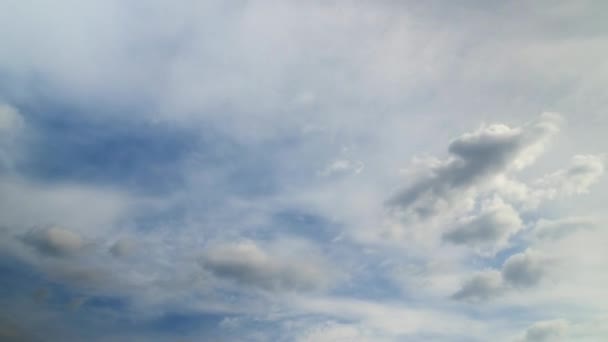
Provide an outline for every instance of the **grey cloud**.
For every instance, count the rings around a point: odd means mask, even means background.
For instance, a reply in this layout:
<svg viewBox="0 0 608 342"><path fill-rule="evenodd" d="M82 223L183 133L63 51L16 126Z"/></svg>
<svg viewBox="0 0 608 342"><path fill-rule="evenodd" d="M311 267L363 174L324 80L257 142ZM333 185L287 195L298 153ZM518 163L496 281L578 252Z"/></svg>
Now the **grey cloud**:
<svg viewBox="0 0 608 342"><path fill-rule="evenodd" d="M29 342L42 341L28 334L26 330L16 324L16 323L0 317L0 340L6 342Z"/></svg>
<svg viewBox="0 0 608 342"><path fill-rule="evenodd" d="M63 266L50 269L49 271L53 276L70 284L85 287L102 288L110 284L112 277L107 271L99 268L93 268L85 266Z"/></svg>
<svg viewBox="0 0 608 342"><path fill-rule="evenodd" d="M113 256L118 257L124 257L128 256L133 253L135 246L134 240L126 238L123 238L118 240L110 247L109 251Z"/></svg>
<svg viewBox="0 0 608 342"><path fill-rule="evenodd" d="M487 248L494 250L498 247L504 245L507 241L509 237L521 228L522 222L517 212L511 206L506 204L500 200L496 199L491 203L477 216L468 219L454 229L444 234L442 239L451 243L465 245L472 247Z"/></svg>
<svg viewBox="0 0 608 342"><path fill-rule="evenodd" d="M24 123L23 117L16 108L7 104L0 103L0 132L2 132L3 138L9 137L15 134L19 130L23 127Z"/></svg>
<svg viewBox="0 0 608 342"><path fill-rule="evenodd" d="M219 277L232 280L242 285L252 286L263 290L309 290L321 288L327 284L328 276L322 267L316 263L305 260L292 260L269 254L252 242L244 242L239 244L224 245L213 248L203 256L202 261L203 267Z"/></svg>
<svg viewBox="0 0 608 342"><path fill-rule="evenodd" d="M0 168L6 167L10 169L13 165L17 154L14 149L18 149L15 145L15 141L24 127L24 120L20 112L15 108L7 104L0 103Z"/></svg>
<svg viewBox="0 0 608 342"><path fill-rule="evenodd" d="M524 252L515 254L509 257L504 263L500 272L495 270L486 271L475 275L463 284L461 288L451 296L454 299L468 301L481 301L490 299L507 291L515 289L520 289L532 287L539 284L548 273L551 261L534 251L530 250Z"/></svg>
<svg viewBox="0 0 608 342"><path fill-rule="evenodd" d="M446 160L435 165L429 165L429 176L413 182L410 186L388 201L388 205L400 212L424 219L438 213L441 208L452 206L467 191L484 184L494 177L512 169L520 169L531 163L543 150L548 138L559 130L559 117L553 114L544 114L538 121L521 127L512 128L506 125L498 124L483 127L472 133L465 134L452 142L448 149L450 157Z"/></svg>
<svg viewBox="0 0 608 342"><path fill-rule="evenodd" d="M546 274L549 266L549 261L534 251L527 250L527 251L510 256L505 262L502 269L502 275L505 283L517 288L531 287L538 284Z"/></svg>
<svg viewBox="0 0 608 342"><path fill-rule="evenodd" d="M536 342L555 341L561 337L563 337L565 333L568 328L568 322L564 320L550 320L548 321L544 321L536 322L526 330L525 334L524 341L529 342Z"/></svg>
<svg viewBox="0 0 608 342"><path fill-rule="evenodd" d="M460 290L453 295L452 296L453 299L469 301L473 302L486 300L494 297L500 294L503 290L501 274L496 271L492 270L480 273L474 276L463 284Z"/></svg>
<svg viewBox="0 0 608 342"><path fill-rule="evenodd" d="M83 246L82 238L78 235L68 230L58 227L52 227L47 229L41 229L32 231L25 236L24 235L23 241L32 247L41 254L58 257L64 257L72 255L79 251Z"/></svg>

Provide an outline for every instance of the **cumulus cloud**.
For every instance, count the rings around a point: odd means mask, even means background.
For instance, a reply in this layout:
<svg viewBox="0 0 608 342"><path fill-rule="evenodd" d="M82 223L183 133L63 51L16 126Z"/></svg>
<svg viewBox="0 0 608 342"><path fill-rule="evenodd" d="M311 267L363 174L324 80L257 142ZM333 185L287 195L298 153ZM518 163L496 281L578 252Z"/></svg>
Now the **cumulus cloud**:
<svg viewBox="0 0 608 342"><path fill-rule="evenodd" d="M557 320L551 320L536 322L526 330L524 338L524 342L541 342L561 340L559 338L563 338L570 324L565 320L559 319Z"/></svg>
<svg viewBox="0 0 608 342"><path fill-rule="evenodd" d="M522 228L522 222L518 213L509 205L505 203L499 198L495 198L485 205L480 214L470 217L465 218L462 222L449 232L444 233L443 237L444 241L476 248L482 248L486 250L495 251L497 247L503 247L507 242L509 237Z"/></svg>
<svg viewBox="0 0 608 342"><path fill-rule="evenodd" d="M310 290L322 288L328 284L329 275L320 264L309 258L304 260L293 258L284 258L284 256L269 254L251 240L239 243L215 246L205 253L202 259L203 267L219 277L232 280L242 285L251 286L265 290Z"/></svg>
<svg viewBox="0 0 608 342"><path fill-rule="evenodd" d="M388 205L404 217L427 218L452 207L464 197L467 192L485 184L508 171L520 169L530 164L544 149L549 138L559 131L560 117L554 114L543 114L538 121L519 127L511 127L501 124L496 124L482 127L474 132L465 134L451 142L448 149L450 156L445 160L436 162L428 165L428 176L415 181L388 201Z"/></svg>
<svg viewBox="0 0 608 342"><path fill-rule="evenodd" d="M460 290L451 296L453 299L469 301L473 302L486 300L494 297L501 293L503 290L502 278L500 272L494 270L490 270L477 274L463 284Z"/></svg>
<svg viewBox="0 0 608 342"><path fill-rule="evenodd" d="M24 242L32 247L38 252L45 255L59 257L64 257L72 255L79 251L83 246L83 240L78 234L60 227L55 226L45 229L40 229L29 232L23 239Z"/></svg>
<svg viewBox="0 0 608 342"><path fill-rule="evenodd" d="M490 270L479 273L464 282L460 289L452 295L453 299L469 301L481 301L490 299L509 290L529 288L538 285L544 277L548 275L549 270L552 265L552 261L533 250L526 250L526 251L512 255L504 262L500 271L494 270Z"/></svg>
<svg viewBox="0 0 608 342"><path fill-rule="evenodd" d="M527 251L510 256L505 262L502 269L502 275L505 283L517 288L523 288L537 285L547 273L550 264L549 260L533 250L527 250Z"/></svg>

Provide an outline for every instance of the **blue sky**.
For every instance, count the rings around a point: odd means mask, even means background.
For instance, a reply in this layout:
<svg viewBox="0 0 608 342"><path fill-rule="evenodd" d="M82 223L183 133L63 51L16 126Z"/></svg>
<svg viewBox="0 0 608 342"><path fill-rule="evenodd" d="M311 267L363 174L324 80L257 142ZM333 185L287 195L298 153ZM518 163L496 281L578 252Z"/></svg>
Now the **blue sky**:
<svg viewBox="0 0 608 342"><path fill-rule="evenodd" d="M7 1L0 4L0 249L0 340L16 341L600 341L608 338L606 201L608 186L605 174L608 120L605 85L608 80L606 5L603 1L480 2L310 1L75 1Z"/></svg>

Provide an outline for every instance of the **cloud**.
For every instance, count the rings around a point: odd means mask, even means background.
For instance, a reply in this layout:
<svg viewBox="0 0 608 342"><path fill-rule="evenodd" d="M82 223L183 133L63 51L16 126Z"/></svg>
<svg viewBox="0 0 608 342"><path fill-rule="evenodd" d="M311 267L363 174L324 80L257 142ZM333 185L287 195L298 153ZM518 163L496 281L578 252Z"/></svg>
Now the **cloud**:
<svg viewBox="0 0 608 342"><path fill-rule="evenodd" d="M406 219L410 217L425 219L434 216L443 211L448 210L467 196L467 192L484 185L490 181L510 170L518 170L530 164L544 149L549 138L559 131L560 117L555 114L545 114L541 116L539 120L521 127L511 127L501 124L496 124L482 127L474 132L465 134L451 142L448 149L450 156L446 159L427 166L428 176L415 181L388 201L388 205Z"/></svg>
<svg viewBox="0 0 608 342"><path fill-rule="evenodd" d="M11 136L15 134L19 130L23 128L24 124L24 120L22 116L16 108L7 104L0 103L0 132L2 132L3 139L7 136Z"/></svg>
<svg viewBox="0 0 608 342"><path fill-rule="evenodd" d="M318 172L319 175L324 177L337 176L335 177L343 176L349 174L358 174L363 171L365 165L360 161L354 161L347 159L337 159L327 165L322 171Z"/></svg>
<svg viewBox="0 0 608 342"><path fill-rule="evenodd" d="M41 340L30 335L26 330L19 326L14 322L4 318L5 317L0 317L0 340L7 342L36 342Z"/></svg>
<svg viewBox="0 0 608 342"><path fill-rule="evenodd" d="M406 304L401 304L393 300L383 301L368 300L337 296L319 297L304 296L299 298L288 298L292 303L303 312L314 313L323 317L330 317L340 322L346 322L356 324L364 332L373 333L370 337L385 337L395 341L408 340L419 332L422 336L426 333L441 336L446 336L446 341L462 336L477 336L483 331L483 325L465 316L439 310L432 308L413 308ZM421 342L429 339L422 337Z"/></svg>
<svg viewBox="0 0 608 342"><path fill-rule="evenodd" d="M569 197L570 196L588 193L590 189L601 177L605 171L604 162L604 157L596 155L575 155L572 159L569 167L546 175L528 184L512 179L505 177L498 177L496 186L497 190L504 198L520 205L525 209L529 210L537 208L543 201Z"/></svg>
<svg viewBox="0 0 608 342"><path fill-rule="evenodd" d="M40 253L45 255L59 257L65 257L73 255L79 251L84 245L81 237L73 232L60 227L54 227L44 229L38 229L30 232L24 236L23 241Z"/></svg>
<svg viewBox="0 0 608 342"><path fill-rule="evenodd" d="M280 255L274 255L266 252L254 242L250 241L212 247L202 258L203 267L219 277L232 280L241 285L250 286L268 291L285 290L311 290L323 288L328 284L330 277L323 267L312 260L310 255L303 261L300 255L296 258L286 258Z"/></svg>
<svg viewBox="0 0 608 342"><path fill-rule="evenodd" d="M502 278L500 272L494 270L490 270L477 274L463 284L460 290L453 294L451 298L458 300L472 301L472 302L488 300L502 293L503 289Z"/></svg>
<svg viewBox="0 0 608 342"><path fill-rule="evenodd" d="M44 226L50 223L94 233L98 229L111 226L115 222L125 213L132 203L133 198L123 191L82 184L52 184L33 182L26 179L9 177L0 177L0 193L2 193L2 201L0 207L0 215L3 219L3 224L16 227L31 226Z"/></svg>
<svg viewBox="0 0 608 342"><path fill-rule="evenodd" d="M118 240L110 247L109 251L113 256L118 257L124 257L128 256L133 253L134 247L135 249L135 244L133 240L128 238L122 238Z"/></svg>
<svg viewBox="0 0 608 342"><path fill-rule="evenodd" d="M485 205L479 215L465 218L457 227L443 234L443 240L456 244L465 245L474 248L481 248L492 251L496 251L496 248L504 246L512 235L522 228L522 222L518 213L509 205L505 203L499 198L495 198Z"/></svg>
<svg viewBox="0 0 608 342"><path fill-rule="evenodd" d="M517 288L523 288L537 285L547 273L550 263L548 260L536 252L528 249L527 251L510 256L505 262L501 272L505 283Z"/></svg>
<svg viewBox="0 0 608 342"><path fill-rule="evenodd" d="M352 324L342 324L330 321L323 324L311 328L295 340L301 342L338 342L357 341L361 342L370 341L384 341L389 339L383 339L382 337L373 335L368 329L363 329L359 326Z"/></svg>
<svg viewBox="0 0 608 342"><path fill-rule="evenodd" d="M545 196L551 198L557 195L567 196L576 194L580 194L588 192L590 187L597 182L605 170L603 158L595 155L577 155L572 158L571 165L566 169L557 171L544 177L537 182L537 186L543 191Z"/></svg>
<svg viewBox="0 0 608 342"><path fill-rule="evenodd" d="M570 324L565 320L559 319L557 320L551 320L536 322L526 330L524 340L526 342L541 342L554 341L558 340L564 336Z"/></svg>
<svg viewBox="0 0 608 342"><path fill-rule="evenodd" d="M540 219L536 224L534 228L533 234L537 239L544 240L557 240L581 230L590 230L597 227L597 223L593 218L585 217L570 217L554 220Z"/></svg>
<svg viewBox="0 0 608 342"><path fill-rule="evenodd" d="M14 166L17 146L15 144L15 140L22 131L25 125L25 122L22 115L17 109L10 105L6 104L0 102L0 171L4 168L10 168Z"/></svg>
<svg viewBox="0 0 608 342"><path fill-rule="evenodd" d="M491 299L509 290L529 288L538 285L547 274L552 266L552 261L536 252L529 249L523 252L511 255L504 263L500 271L494 270L490 270L478 273L463 283L460 289L452 295L453 299L476 302Z"/></svg>
<svg viewBox="0 0 608 342"><path fill-rule="evenodd" d="M537 184L510 178L536 159L542 169L565 155L606 150L606 51L602 12L582 2L560 1L551 4L445 5L386 2L345 3L297 2L265 3L179 0L175 3L105 1L49 3L16 1L0 4L2 54L0 58L0 97L23 109L29 133L24 150L37 147L28 170L15 168L15 179L0 178L0 217L10 236L23 236L24 228L60 224L98 247L75 258L40 258L36 247L4 240L32 259L32 266L44 271L56 265L67 280L61 286L101 281L86 271L102 264L117 284L104 288L108 294L125 294L127 301L162 303L152 309L134 307L109 322L141 322L142 316L187 308L238 307L268 319L238 326L235 336L274 325L272 314L292 304L277 298L269 306L266 297L278 298L293 289L321 288L333 274L314 255L326 254L355 276L330 294L365 299L370 306L356 301L344 307L331 336L356 338L355 328L365 337L368 328L350 325L353 312L376 327L412 335L424 330L428 341L448 323L468 341L473 340L472 324L451 318L470 318L492 331L489 340L502 340L494 327L513 327L510 306L497 308L495 318L443 306L463 275L503 259L470 258L469 249L494 251L510 243L517 251L539 241L509 238L547 213L522 207L501 193L502 204L489 204L500 178L510 182L509 190L524 201L598 190L598 196L570 204L577 212L589 212L605 203L606 192L595 188L601 170L591 160L577 161L579 168L564 168ZM514 285L500 268L474 276L461 290L463 298L487 298L528 285ZM459 137L463 127L476 127L482 120L489 123L526 122L543 108L557 108L572 119L566 129L567 144L538 160L560 122L549 114L527 125L488 124ZM441 150L446 137L455 137L440 160L427 161L418 176L396 181L402 161L413 155ZM592 270L602 278L603 242L591 236L572 241L570 254L597 260ZM313 237L314 253L284 250L263 239L288 232ZM395 288L386 272L402 265L423 265L447 258L449 265L411 273L406 292ZM434 236L400 240L395 248L372 240L382 226L395 224L398 230L411 228ZM567 229L539 223L535 230L546 255L563 254L561 232ZM569 295L546 301L557 311L579 300L578 290L604 283L579 279ZM273 218L288 207L321 217L305 225L290 217L279 223ZM190 128L196 137L179 130L148 134L145 126L165 127L166 121ZM132 204L126 193L138 196L144 192L155 204L145 208ZM131 236L146 251L123 258L131 249L119 236ZM301 310L301 316L321 316L341 306L329 299L325 311ZM187 151L182 163L180 147L163 137L202 141L182 148ZM131 341L149 325L139 323L132 334L116 324L106 329L125 331ZM413 306L438 309L422 319L406 309ZM527 317L546 310L533 299L522 314ZM81 319L60 318L67 331L81 324ZM548 213L569 215L570 203L559 209L542 206ZM244 243L213 245L215 241L238 241L243 238L261 239ZM194 340L222 340L225 336L203 336ZM529 291L551 297L551 288ZM93 342L103 326L87 332ZM12 118L6 126L12 130L22 124ZM263 303L251 309L243 297ZM194 257L209 243L200 264ZM175 340L159 331L153 339ZM396 311L380 303L404 304ZM402 217L386 217L386 208ZM581 311L598 304L580 303ZM396 183L401 192L390 198ZM584 297L593 297L597 291L589 289ZM450 332L446 340L460 339ZM526 298L522 290L512 296ZM337 152L349 145L349 153ZM587 273L591 264L581 263Z"/></svg>

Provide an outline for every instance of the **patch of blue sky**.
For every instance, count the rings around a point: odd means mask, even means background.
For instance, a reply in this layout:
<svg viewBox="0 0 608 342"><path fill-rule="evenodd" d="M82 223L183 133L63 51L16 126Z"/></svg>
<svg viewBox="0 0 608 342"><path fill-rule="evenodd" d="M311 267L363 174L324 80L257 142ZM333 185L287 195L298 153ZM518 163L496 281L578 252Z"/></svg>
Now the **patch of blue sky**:
<svg viewBox="0 0 608 342"><path fill-rule="evenodd" d="M165 192L182 185L179 165L193 149L197 140L192 132L168 125L143 124L126 120L119 122L111 122L95 121L75 116L66 116L58 114L51 116L32 115L27 119L35 132L29 140L27 148L27 157L19 166L20 172L29 177L45 181L68 182L101 183L121 185L144 192Z"/></svg>
<svg viewBox="0 0 608 342"><path fill-rule="evenodd" d="M72 182L100 184L119 187L143 194L165 194L169 192L181 191L213 193L223 193L242 196L251 196L272 193L276 188L272 155L281 144L268 144L261 146L249 146L236 142L209 126L203 124L186 127L174 122L160 121L144 121L126 117L119 120L105 120L102 115L98 117L64 112L72 109L48 107L26 111L29 132L25 156L18 166L19 173L42 182ZM195 181L187 183L193 177Z"/></svg>

